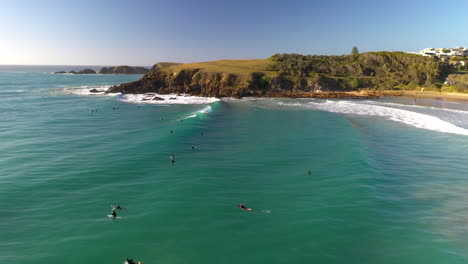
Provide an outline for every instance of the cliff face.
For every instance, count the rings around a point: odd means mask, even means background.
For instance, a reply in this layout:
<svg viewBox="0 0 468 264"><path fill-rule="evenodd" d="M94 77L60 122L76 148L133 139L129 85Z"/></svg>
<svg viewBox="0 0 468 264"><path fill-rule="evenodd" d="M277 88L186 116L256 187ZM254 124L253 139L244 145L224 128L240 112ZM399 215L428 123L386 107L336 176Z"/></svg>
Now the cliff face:
<svg viewBox="0 0 468 264"><path fill-rule="evenodd" d="M142 67L122 66L116 66L114 67L104 67L98 72L101 74L145 74L149 72L149 69Z"/></svg>
<svg viewBox="0 0 468 264"><path fill-rule="evenodd" d="M157 93L161 94L178 93L211 97L230 97L261 96L276 93L312 92L319 90L325 91L337 88L333 80L319 75L311 81L304 78L290 78L286 76L268 77L262 72L252 72L248 78L240 78L237 74L204 72L199 69L185 69L178 72L171 72L159 68L155 68L138 81L122 84L118 86L111 87L107 92L135 93Z"/></svg>

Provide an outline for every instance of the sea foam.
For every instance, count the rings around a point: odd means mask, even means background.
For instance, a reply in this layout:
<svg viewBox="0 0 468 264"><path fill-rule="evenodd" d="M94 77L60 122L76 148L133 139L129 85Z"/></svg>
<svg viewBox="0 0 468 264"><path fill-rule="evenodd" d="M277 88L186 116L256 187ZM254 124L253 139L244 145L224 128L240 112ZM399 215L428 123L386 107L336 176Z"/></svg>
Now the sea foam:
<svg viewBox="0 0 468 264"><path fill-rule="evenodd" d="M203 97L183 95L171 94L164 95L152 93L148 93L146 94L125 94L119 95L119 100L125 102L131 103L146 104L209 104L214 102L219 101L219 99L210 97ZM165 100L152 100L156 98L157 97Z"/></svg>
<svg viewBox="0 0 468 264"><path fill-rule="evenodd" d="M412 111L377 105L348 101L341 101L327 100L324 102L309 102L310 107L316 109L331 112L345 114L350 114L368 116L379 116L390 120L407 124L419 128L431 130L440 132L457 134L462 135L468 135L468 130L441 119L437 117Z"/></svg>
<svg viewBox="0 0 468 264"><path fill-rule="evenodd" d="M106 93L107 90L111 87L110 85L94 86L89 86L83 85L85 86L70 87L66 87L58 89L55 90L56 93L65 94L82 95L80 96L93 95L102 95L115 96L121 93ZM95 89L99 91L100 92L89 92L94 89Z"/></svg>

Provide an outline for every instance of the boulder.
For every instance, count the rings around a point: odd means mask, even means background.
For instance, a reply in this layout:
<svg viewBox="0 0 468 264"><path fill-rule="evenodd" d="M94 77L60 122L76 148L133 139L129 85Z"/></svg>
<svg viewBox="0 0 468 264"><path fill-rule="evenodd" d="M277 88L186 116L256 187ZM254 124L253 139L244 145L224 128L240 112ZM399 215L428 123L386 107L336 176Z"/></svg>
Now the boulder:
<svg viewBox="0 0 468 264"><path fill-rule="evenodd" d="M80 71L75 74L96 74L96 71L95 71L91 69L87 68L85 69Z"/></svg>
<svg viewBox="0 0 468 264"><path fill-rule="evenodd" d="M95 93L105 92L102 90L92 89L88 92Z"/></svg>

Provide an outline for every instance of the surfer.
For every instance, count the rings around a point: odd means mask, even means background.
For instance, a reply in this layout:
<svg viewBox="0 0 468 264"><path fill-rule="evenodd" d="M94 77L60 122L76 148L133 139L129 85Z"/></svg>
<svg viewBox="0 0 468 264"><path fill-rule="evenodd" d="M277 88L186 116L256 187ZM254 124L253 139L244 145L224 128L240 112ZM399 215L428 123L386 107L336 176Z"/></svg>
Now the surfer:
<svg viewBox="0 0 468 264"><path fill-rule="evenodd" d="M175 154L173 153L171 157L171 163L174 164L175 162Z"/></svg>
<svg viewBox="0 0 468 264"><path fill-rule="evenodd" d="M311 174L311 171L309 169L308 174Z"/></svg>
<svg viewBox="0 0 468 264"><path fill-rule="evenodd" d="M173 134L173 131L171 129L170 133Z"/></svg>
<svg viewBox="0 0 468 264"><path fill-rule="evenodd" d="M133 259L129 259L127 257L124 263L125 264L135 264L134 260Z"/></svg>
<svg viewBox="0 0 468 264"><path fill-rule="evenodd" d="M114 219L115 218L117 217L116 208L114 207L113 206L111 215Z"/></svg>
<svg viewBox="0 0 468 264"><path fill-rule="evenodd" d="M196 148L195 145L192 145L192 149L195 149Z"/></svg>
<svg viewBox="0 0 468 264"><path fill-rule="evenodd" d="M200 135L203 136L204 134L202 131Z"/></svg>
<svg viewBox="0 0 468 264"><path fill-rule="evenodd" d="M237 206L243 210L247 210L250 211L253 209L245 207L243 204L240 204Z"/></svg>

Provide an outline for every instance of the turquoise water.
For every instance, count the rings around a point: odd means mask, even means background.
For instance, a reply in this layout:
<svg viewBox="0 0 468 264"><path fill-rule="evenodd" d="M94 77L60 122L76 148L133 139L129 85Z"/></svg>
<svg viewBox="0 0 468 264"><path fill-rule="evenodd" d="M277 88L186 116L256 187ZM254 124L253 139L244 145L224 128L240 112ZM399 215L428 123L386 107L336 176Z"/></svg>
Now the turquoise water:
<svg viewBox="0 0 468 264"><path fill-rule="evenodd" d="M128 257L147 263L447 263L466 263L468 259L468 191L468 104L418 99L392 98L364 101L266 99L224 100L208 104L177 104L183 97L168 104L149 104L119 95L89 95L85 91L139 79L139 75L52 75L49 68L25 69L3 67L0 74L0 260L16 263L121 263ZM113 203L124 207L118 220L107 218ZM250 212L241 210L235 206L241 203L254 209ZM174 153L177 161L172 166L170 156Z"/></svg>

